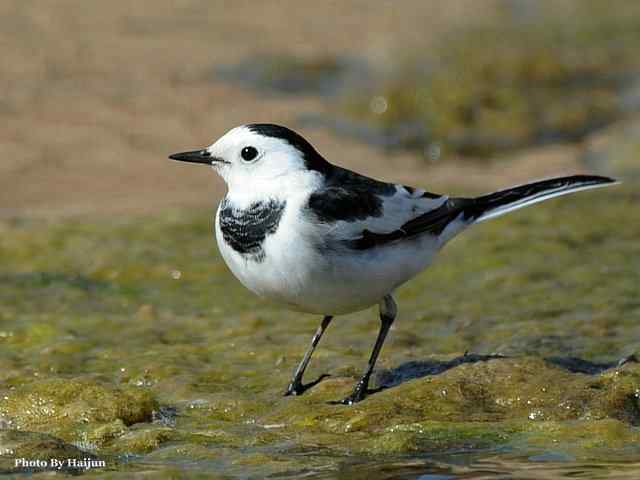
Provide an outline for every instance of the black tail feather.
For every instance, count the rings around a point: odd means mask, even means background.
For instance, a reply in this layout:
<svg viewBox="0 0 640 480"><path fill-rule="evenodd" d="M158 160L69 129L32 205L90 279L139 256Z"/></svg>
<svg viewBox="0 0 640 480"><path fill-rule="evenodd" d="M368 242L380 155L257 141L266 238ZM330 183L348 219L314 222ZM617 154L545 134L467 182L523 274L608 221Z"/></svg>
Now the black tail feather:
<svg viewBox="0 0 640 480"><path fill-rule="evenodd" d="M465 219L480 221L544 200L572 192L605 186L617 181L608 177L589 175L575 175L573 176L553 178L513 187L474 198L472 203L464 207Z"/></svg>

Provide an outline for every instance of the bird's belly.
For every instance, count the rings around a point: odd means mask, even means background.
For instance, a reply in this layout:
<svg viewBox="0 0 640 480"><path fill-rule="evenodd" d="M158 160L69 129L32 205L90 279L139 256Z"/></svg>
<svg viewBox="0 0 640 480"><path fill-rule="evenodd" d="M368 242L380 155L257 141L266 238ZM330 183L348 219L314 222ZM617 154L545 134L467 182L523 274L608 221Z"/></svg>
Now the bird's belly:
<svg viewBox="0 0 640 480"><path fill-rule="evenodd" d="M361 310L376 304L384 297L428 265L436 249L427 240L424 245L412 246L408 243L387 246L366 251L330 252L317 247L307 238L301 238L290 233L286 238L278 233L265 239L263 247L264 253L261 259L249 258L236 252L217 235L220 250L229 268L244 286L258 295L283 304L294 310L319 314L344 314Z"/></svg>
<svg viewBox="0 0 640 480"><path fill-rule="evenodd" d="M385 295L390 294L398 287L413 277L429 265L437 249L436 243L429 238L417 239L415 244L408 242L385 246L359 252L352 251L344 255L332 256L328 261L329 267L322 284L324 288L318 298L322 298L334 307L332 311L322 313L349 313L367 308L380 302Z"/></svg>
<svg viewBox="0 0 640 480"><path fill-rule="evenodd" d="M224 259L231 271L245 287L260 296L285 305L292 309L312 313L325 313L326 303L313 300L319 292L322 281L313 270L314 265L318 263L310 259L310 255L314 255L314 251L302 251L300 245L294 249L272 248L268 238L263 246L264 254L261 258L250 258L235 251L226 243L218 239L219 248Z"/></svg>

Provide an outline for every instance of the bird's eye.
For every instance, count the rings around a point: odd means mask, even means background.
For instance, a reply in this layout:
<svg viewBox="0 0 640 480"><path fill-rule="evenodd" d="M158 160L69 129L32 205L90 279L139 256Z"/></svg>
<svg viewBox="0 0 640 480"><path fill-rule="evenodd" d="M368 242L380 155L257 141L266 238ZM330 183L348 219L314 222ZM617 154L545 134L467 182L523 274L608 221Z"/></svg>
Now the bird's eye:
<svg viewBox="0 0 640 480"><path fill-rule="evenodd" d="M241 152L241 156L243 160L249 162L255 160L258 155L258 151L255 147L249 146L243 148Z"/></svg>

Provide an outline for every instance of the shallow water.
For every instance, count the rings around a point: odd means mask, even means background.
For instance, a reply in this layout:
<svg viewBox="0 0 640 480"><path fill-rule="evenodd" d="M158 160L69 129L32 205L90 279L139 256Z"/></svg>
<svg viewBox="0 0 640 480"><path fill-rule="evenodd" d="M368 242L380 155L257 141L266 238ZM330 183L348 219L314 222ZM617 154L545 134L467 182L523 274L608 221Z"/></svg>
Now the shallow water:
<svg viewBox="0 0 640 480"><path fill-rule="evenodd" d="M21 218L0 224L0 364L0 465L5 473L15 472L14 457L48 458L89 455L106 461L109 476L151 475L172 478L182 473L210 478L396 478L400 479L491 478L637 478L640 453L640 365L632 361L618 367L616 361L637 351L640 340L640 243L640 222L632 221L639 197L630 185L559 199L470 230L447 246L435 266L398 291L399 317L381 354L375 384L388 387L352 408L327 404L348 393L367 359L378 325L374 309L339 318L331 325L311 363L305 382L330 374L300 398L281 395L320 318L284 311L249 294L231 277L217 253L211 233L211 212L174 211L152 218L70 220L52 225Z"/></svg>

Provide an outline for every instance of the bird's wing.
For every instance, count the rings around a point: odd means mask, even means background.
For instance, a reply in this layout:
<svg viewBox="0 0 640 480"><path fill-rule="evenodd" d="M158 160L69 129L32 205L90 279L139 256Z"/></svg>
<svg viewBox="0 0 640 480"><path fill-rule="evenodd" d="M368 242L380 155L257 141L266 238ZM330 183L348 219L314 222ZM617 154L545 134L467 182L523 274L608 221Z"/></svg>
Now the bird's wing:
<svg viewBox="0 0 640 480"><path fill-rule="evenodd" d="M400 185L380 182L343 169L337 169L323 187L309 196L307 207L312 212L315 223L323 227L322 238L329 238L353 249L364 250L424 234L430 234L442 241L446 240L469 223L482 221L548 199L574 192L615 184L616 180L606 177L587 175L579 175L547 179L509 188L474 198L451 198Z"/></svg>
<svg viewBox="0 0 640 480"><path fill-rule="evenodd" d="M449 225L461 218L466 220L465 209L472 200L461 198L449 198L443 195L438 203L421 201L423 213L416 214L412 209L412 216L398 227L390 232L377 231L375 224L370 226L373 228L364 228L358 237L348 242L352 248L362 250L386 244L403 239L411 238L421 234L430 234L438 238Z"/></svg>
<svg viewBox="0 0 640 480"><path fill-rule="evenodd" d="M465 199L453 199L414 188L401 185L380 182L344 170L339 178L310 195L307 206L315 222L324 226L324 234L355 249L366 249L385 244L427 232L437 236L453 221L460 216Z"/></svg>

